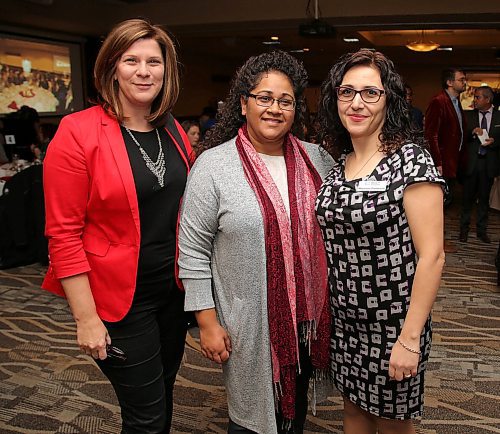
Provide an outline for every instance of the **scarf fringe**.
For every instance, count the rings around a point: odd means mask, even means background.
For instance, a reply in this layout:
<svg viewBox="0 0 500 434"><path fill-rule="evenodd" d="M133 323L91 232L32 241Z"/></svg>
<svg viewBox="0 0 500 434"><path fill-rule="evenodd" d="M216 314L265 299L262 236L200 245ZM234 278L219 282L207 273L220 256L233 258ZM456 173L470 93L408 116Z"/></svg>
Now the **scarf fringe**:
<svg viewBox="0 0 500 434"><path fill-rule="evenodd" d="M313 415L315 416L317 404L327 399L329 388L333 383L332 377L330 369L322 369L314 368L309 383L307 398ZM279 403L282 396L282 389L281 382L273 383L274 389L274 399L275 411L279 412ZM294 420L295 419L283 418L281 429L285 432L287 432L292 429ZM328 382L327 386L324 382Z"/></svg>
<svg viewBox="0 0 500 434"><path fill-rule="evenodd" d="M281 431L285 432L289 432L292 430L293 426L293 421L295 420L291 419L283 418L281 425Z"/></svg>
<svg viewBox="0 0 500 434"><path fill-rule="evenodd" d="M332 380L332 378L330 369L321 369L315 368L312 373L311 380L315 382L330 381Z"/></svg>
<svg viewBox="0 0 500 434"><path fill-rule="evenodd" d="M276 382L273 384L274 388L274 396L275 412L278 413L279 409L279 403L280 399L283 395L282 394L282 389L281 382ZM293 420L295 419L290 419L283 416L281 426L281 431L287 432L291 430L293 426Z"/></svg>
<svg viewBox="0 0 500 434"><path fill-rule="evenodd" d="M299 343L308 345L309 353L310 355L311 342L317 339L317 325L316 320L312 319L310 320L301 322L299 325Z"/></svg>
<svg viewBox="0 0 500 434"><path fill-rule="evenodd" d="M274 390L274 394L275 408L277 409L279 408L279 404L280 398L282 395L282 389L281 382L275 382L274 384L273 382Z"/></svg>
<svg viewBox="0 0 500 434"><path fill-rule="evenodd" d="M332 389L333 383L333 378L330 369L315 369L312 374L309 385L308 392L308 398L309 406L313 415L316 416L317 408L317 404L326 401Z"/></svg>

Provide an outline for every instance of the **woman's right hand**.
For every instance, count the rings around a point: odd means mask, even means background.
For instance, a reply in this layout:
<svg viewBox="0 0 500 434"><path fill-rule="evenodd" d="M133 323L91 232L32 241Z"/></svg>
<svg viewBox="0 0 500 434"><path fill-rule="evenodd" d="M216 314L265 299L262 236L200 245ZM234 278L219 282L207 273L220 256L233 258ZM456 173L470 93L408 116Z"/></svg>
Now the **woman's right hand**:
<svg viewBox="0 0 500 434"><path fill-rule="evenodd" d="M111 339L106 328L97 313L94 299L91 291L87 273L67 277L60 280L63 287L74 318L77 326L77 341L79 346L86 354L91 356L95 359L99 359L103 360L107 357L106 350L106 345L111 343Z"/></svg>
<svg viewBox="0 0 500 434"><path fill-rule="evenodd" d="M88 318L81 319L77 321L77 341L80 348L88 355L89 355L95 359L99 359L103 360L107 358L106 345L111 344L111 339L106 328L98 315L94 315Z"/></svg>
<svg viewBox="0 0 500 434"><path fill-rule="evenodd" d="M231 350L231 343L230 338L225 329L220 325L219 323L205 327L200 327L200 345L202 354L207 358L215 362L220 364L228 360Z"/></svg>
<svg viewBox="0 0 500 434"><path fill-rule="evenodd" d="M231 351L232 351L230 338L225 329L220 324L217 318L215 307L195 312L196 319L198 323L200 331L200 344L202 354L207 358L215 362L220 364L228 360Z"/></svg>

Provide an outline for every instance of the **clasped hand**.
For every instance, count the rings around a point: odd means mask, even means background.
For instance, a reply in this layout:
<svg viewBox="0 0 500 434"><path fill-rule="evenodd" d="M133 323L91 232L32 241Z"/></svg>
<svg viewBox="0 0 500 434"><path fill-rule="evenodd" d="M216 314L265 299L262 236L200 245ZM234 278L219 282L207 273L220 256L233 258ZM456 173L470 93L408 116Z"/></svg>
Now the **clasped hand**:
<svg viewBox="0 0 500 434"><path fill-rule="evenodd" d="M97 316L79 321L77 321L77 341L80 348L88 355L89 355L95 359L99 359L103 360L107 358L106 345L111 344L111 339L106 328L98 316Z"/></svg>
<svg viewBox="0 0 500 434"><path fill-rule="evenodd" d="M224 328L218 324L207 327L200 327L200 345L203 356L217 363L221 364L229 359L230 354L232 350L231 345L231 341L229 336Z"/></svg>

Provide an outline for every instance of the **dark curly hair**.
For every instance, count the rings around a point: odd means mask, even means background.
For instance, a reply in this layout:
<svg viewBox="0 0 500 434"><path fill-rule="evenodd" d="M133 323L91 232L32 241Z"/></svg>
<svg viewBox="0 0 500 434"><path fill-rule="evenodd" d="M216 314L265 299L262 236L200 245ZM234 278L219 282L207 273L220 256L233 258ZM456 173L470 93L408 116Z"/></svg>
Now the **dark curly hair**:
<svg viewBox="0 0 500 434"><path fill-rule="evenodd" d="M368 66L376 68L380 74L382 84L386 94L386 117L379 137L381 144L380 150L387 154L393 153L406 143L415 143L424 147L424 139L421 131L412 124L409 106L406 100L405 86L401 77L395 70L394 64L382 53L361 48L359 51L346 54L342 56L330 71L327 78L322 85L318 116L320 127L320 145L336 159L344 152L350 152L353 148L350 135L341 122L338 112L337 97L335 88L340 85L347 71L356 66Z"/></svg>
<svg viewBox="0 0 500 434"><path fill-rule="evenodd" d="M240 127L246 122L246 118L241 113L241 96L248 98L248 94L258 86L263 74L273 71L281 72L289 78L293 86L296 102L295 116L291 132L301 138L303 131L303 127L305 107L304 91L307 85L307 73L301 61L283 51L277 50L250 57L234 76L229 94L222 107L217 114L215 125L208 131L205 139L201 144L201 152L221 144L235 137Z"/></svg>

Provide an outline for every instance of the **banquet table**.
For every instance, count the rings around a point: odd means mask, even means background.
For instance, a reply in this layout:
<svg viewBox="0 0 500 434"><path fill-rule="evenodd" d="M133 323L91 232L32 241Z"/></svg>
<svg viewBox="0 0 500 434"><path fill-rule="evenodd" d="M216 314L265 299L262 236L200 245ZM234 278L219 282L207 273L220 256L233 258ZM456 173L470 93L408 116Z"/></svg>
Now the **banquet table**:
<svg viewBox="0 0 500 434"><path fill-rule="evenodd" d="M0 269L4 269L36 262L47 263L47 241L44 236L44 230L45 222L42 178L43 172L41 164L24 164L23 160L18 160L14 166L0 166L0 173L4 185L0 187L1 194L0 199Z"/></svg>
<svg viewBox="0 0 500 434"><path fill-rule="evenodd" d="M4 188L5 183L11 179L15 174L31 166L31 163L25 160L19 160L15 163L6 163L0 166L0 196L4 195L3 194Z"/></svg>

